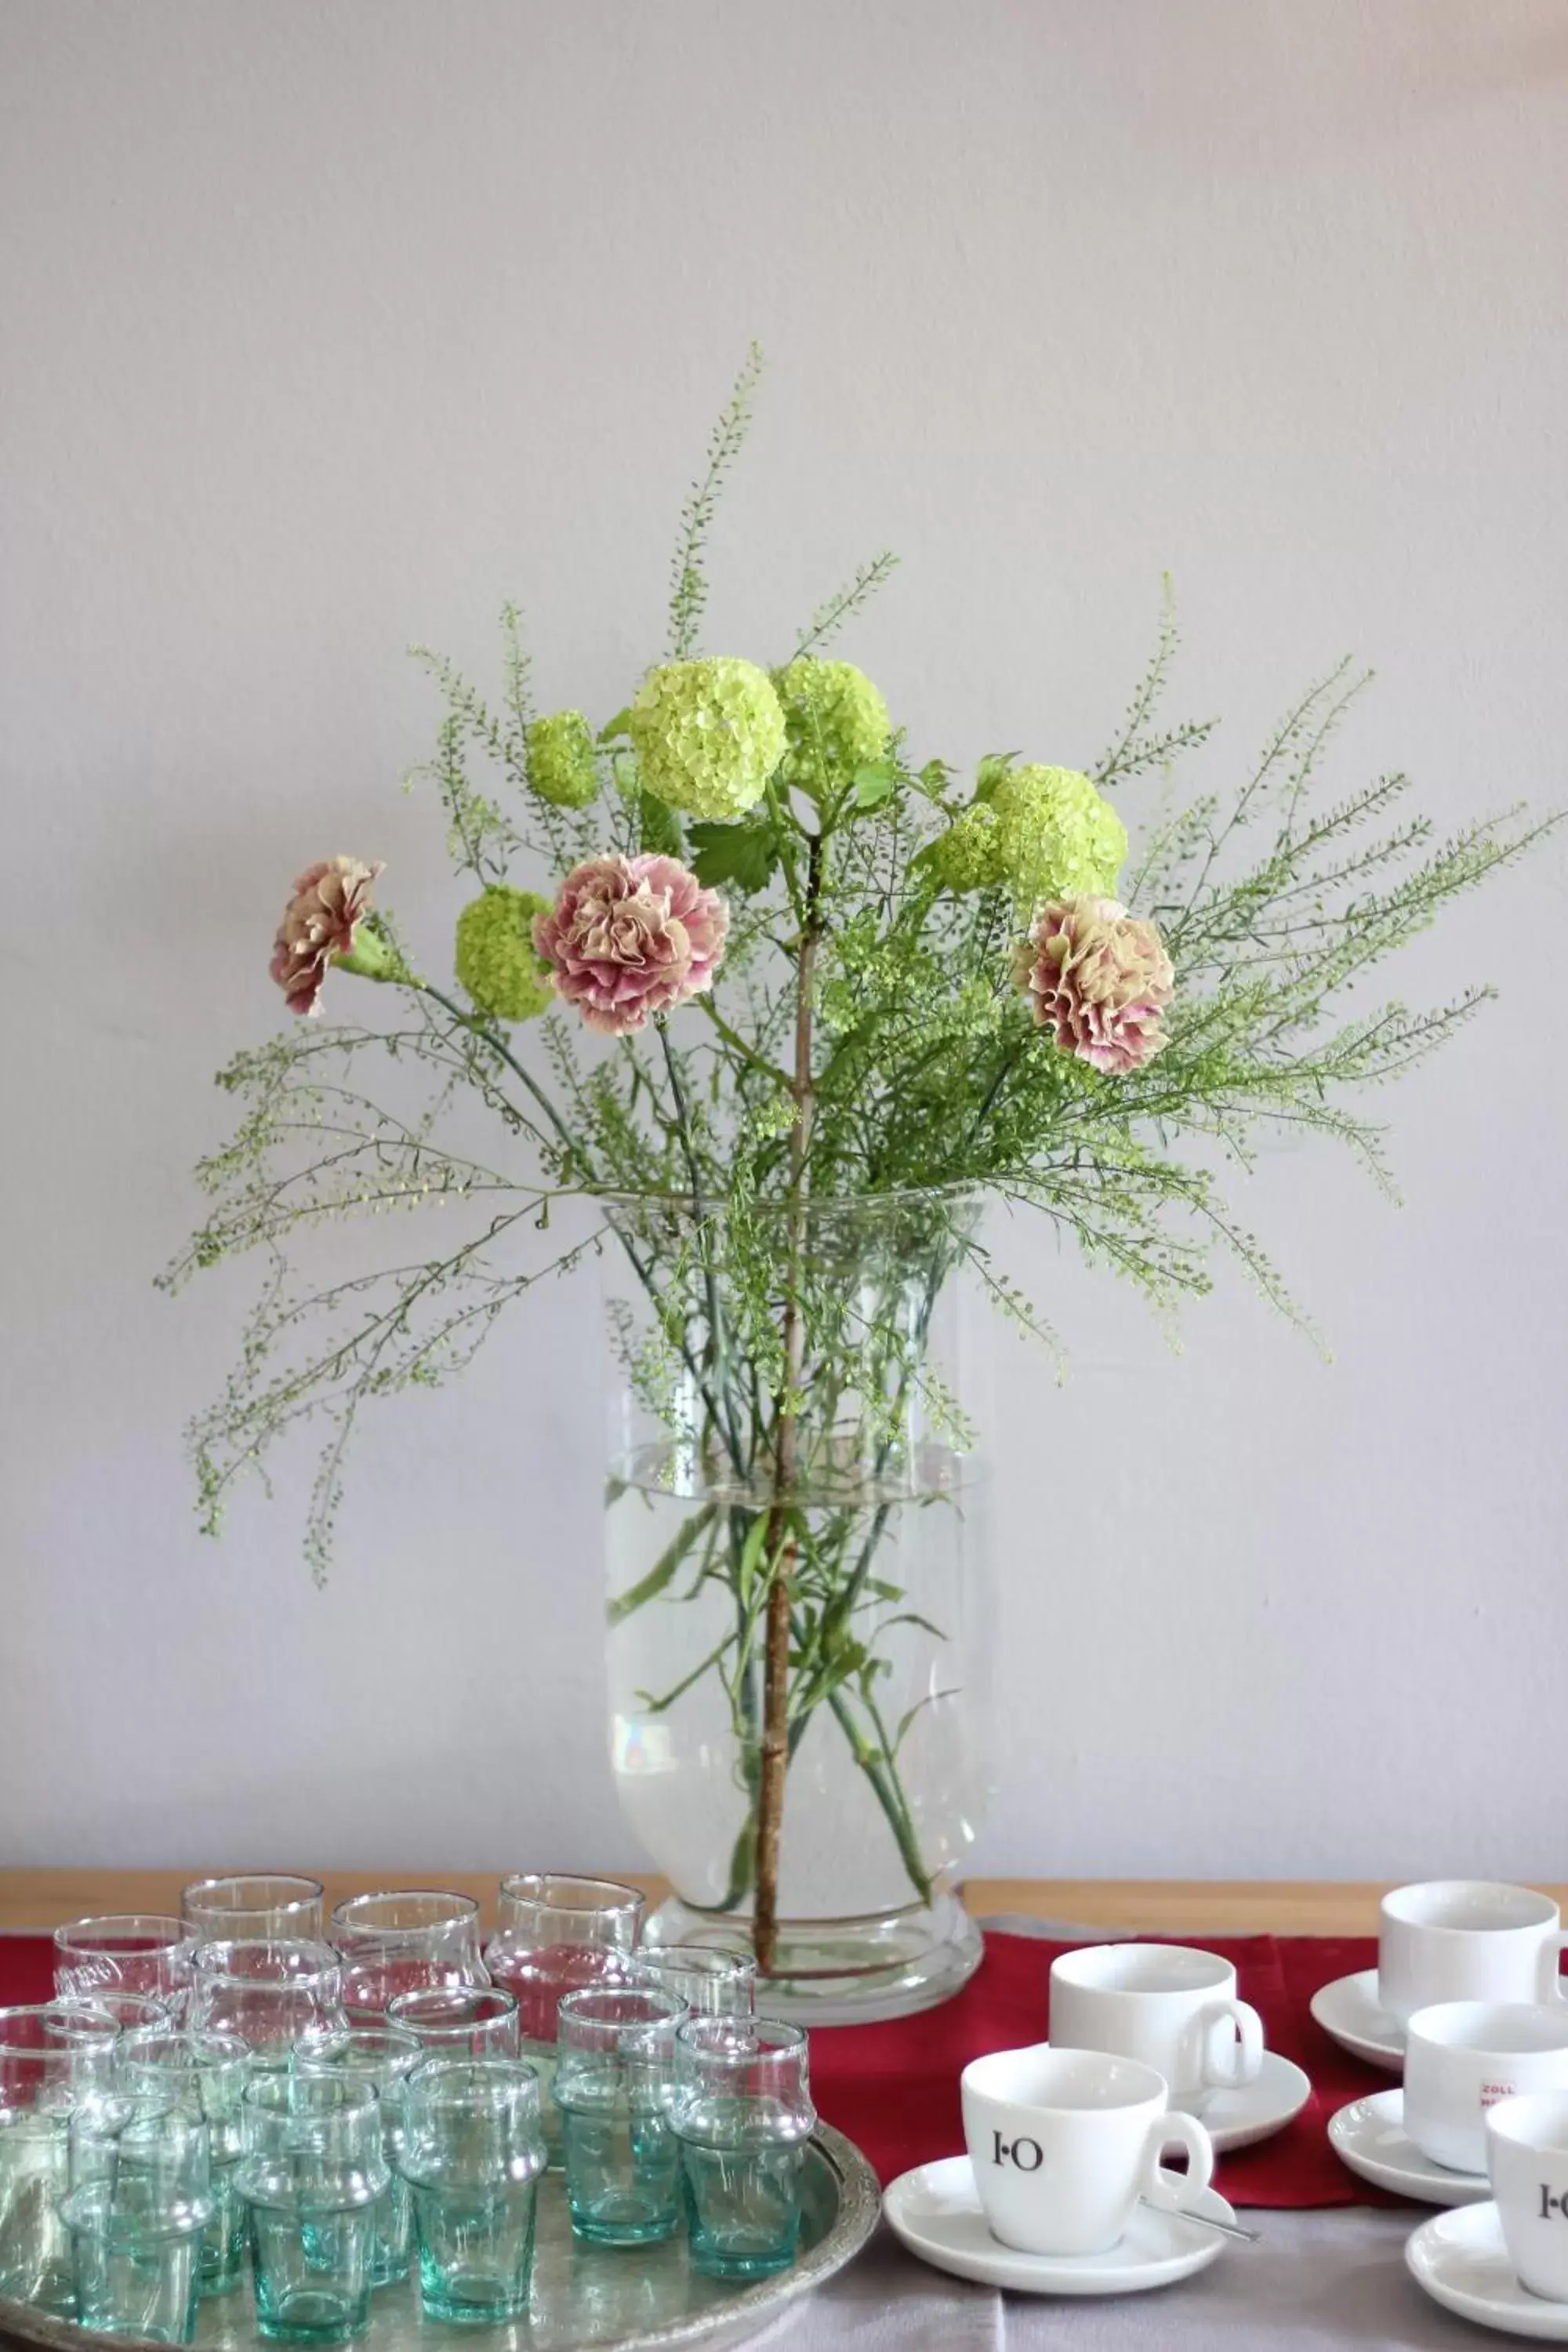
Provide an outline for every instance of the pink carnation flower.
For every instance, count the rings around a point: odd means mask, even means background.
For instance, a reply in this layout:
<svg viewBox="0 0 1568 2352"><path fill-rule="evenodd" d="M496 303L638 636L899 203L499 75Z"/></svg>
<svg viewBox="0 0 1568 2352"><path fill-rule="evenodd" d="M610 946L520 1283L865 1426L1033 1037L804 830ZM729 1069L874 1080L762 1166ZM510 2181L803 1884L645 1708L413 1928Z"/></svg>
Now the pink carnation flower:
<svg viewBox="0 0 1568 2352"><path fill-rule="evenodd" d="M1157 928L1151 922L1131 917L1116 900L1086 896L1048 904L1018 950L1016 977L1030 995L1036 1024L1051 1030L1058 1046L1104 1072L1121 1074L1137 1069L1168 1044L1159 1020L1173 992L1173 969Z"/></svg>
<svg viewBox="0 0 1568 2352"><path fill-rule="evenodd" d="M556 992L577 1007L588 1026L611 1034L628 1034L695 993L709 990L722 954L729 917L724 901L674 858L648 853L630 858L609 855L581 863L563 879L553 909L534 919L533 936L537 951L551 964Z"/></svg>
<svg viewBox="0 0 1568 2352"><path fill-rule="evenodd" d="M301 1015L315 1013L328 965L334 957L353 951L357 925L368 910L370 888L384 867L337 856L309 866L296 880L275 940L269 976L284 990L289 1010Z"/></svg>

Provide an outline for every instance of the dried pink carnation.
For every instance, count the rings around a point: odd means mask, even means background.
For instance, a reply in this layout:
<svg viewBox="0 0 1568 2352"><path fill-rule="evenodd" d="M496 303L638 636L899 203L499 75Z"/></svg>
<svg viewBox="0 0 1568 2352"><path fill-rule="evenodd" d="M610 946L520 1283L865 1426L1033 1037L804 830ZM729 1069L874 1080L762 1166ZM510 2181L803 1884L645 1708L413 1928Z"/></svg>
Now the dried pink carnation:
<svg viewBox="0 0 1568 2352"><path fill-rule="evenodd" d="M1051 1030L1058 1046L1104 1072L1119 1074L1136 1069L1163 1049L1168 1041L1159 1020L1173 992L1173 969L1157 928L1151 922L1131 917L1116 900L1085 896L1047 905L1017 954L1016 979L1030 992L1036 1023Z"/></svg>
<svg viewBox="0 0 1568 2352"><path fill-rule="evenodd" d="M581 863L563 879L552 911L534 919L533 936L537 951L552 965L556 992L576 1005L589 1027L619 1035L640 1029L647 1019L709 988L721 957L729 917L724 902L673 857L646 853L632 858L609 855Z"/></svg>
<svg viewBox="0 0 1568 2352"><path fill-rule="evenodd" d="M271 977L285 992L289 1010L301 1015L314 1013L330 961L353 950L357 925L368 910L369 890L384 867L337 856L309 866L297 879L277 934L269 969Z"/></svg>

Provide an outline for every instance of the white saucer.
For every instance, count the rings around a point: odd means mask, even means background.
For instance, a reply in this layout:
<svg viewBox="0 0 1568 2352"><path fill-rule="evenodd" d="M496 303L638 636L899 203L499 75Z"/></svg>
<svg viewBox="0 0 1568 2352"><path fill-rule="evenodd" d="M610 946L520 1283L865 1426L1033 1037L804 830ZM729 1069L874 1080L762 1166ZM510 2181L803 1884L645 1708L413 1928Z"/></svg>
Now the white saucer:
<svg viewBox="0 0 1568 2352"><path fill-rule="evenodd" d="M1395 2088L1354 2101L1338 2110L1330 2120L1327 2133L1338 2157L1352 2171L1383 2188L1422 2202L1455 2208L1489 2200L1492 2192L1487 2177L1451 2170L1429 2159L1407 2136L1403 2126L1403 2089Z"/></svg>
<svg viewBox="0 0 1568 2352"><path fill-rule="evenodd" d="M1405 2030L1378 2002L1378 1971L1374 1969L1341 1979L1321 1988L1310 2001L1314 2020L1342 2046L1371 2063L1395 2074L1403 2073L1405 2047Z"/></svg>
<svg viewBox="0 0 1568 2352"><path fill-rule="evenodd" d="M1214 2092L1199 2116L1218 2154L1250 2146L1281 2130L1299 2115L1311 2095L1311 2084L1303 2070L1276 2052L1265 2051L1258 2077L1249 2085Z"/></svg>
<svg viewBox="0 0 1568 2352"><path fill-rule="evenodd" d="M917 2168L896 2179L883 2194L883 2212L893 2231L909 2252L952 2275L1016 2292L1071 2296L1099 2296L1142 2291L1173 2284L1207 2267L1225 2247L1224 2238L1192 2221L1139 2204L1121 2243L1101 2254L1065 2258L1032 2254L1006 2247L990 2234L967 2154ZM1215 2190L1205 2190L1194 2210L1219 2221L1235 2221L1232 2208Z"/></svg>
<svg viewBox="0 0 1568 2352"><path fill-rule="evenodd" d="M1495 2201L1434 2216L1414 2232L1405 2245L1405 2263L1418 2284L1438 2304L1469 2320L1501 2332L1539 2340L1568 2344L1568 2303L1543 2300L1532 2294L1520 2283L1509 2262Z"/></svg>

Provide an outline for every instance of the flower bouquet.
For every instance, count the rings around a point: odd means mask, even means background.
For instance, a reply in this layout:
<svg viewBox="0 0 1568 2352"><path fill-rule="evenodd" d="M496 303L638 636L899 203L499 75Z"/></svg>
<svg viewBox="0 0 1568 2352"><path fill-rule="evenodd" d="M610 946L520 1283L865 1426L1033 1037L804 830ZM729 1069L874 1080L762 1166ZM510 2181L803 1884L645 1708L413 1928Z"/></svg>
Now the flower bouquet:
<svg viewBox="0 0 1568 2352"><path fill-rule="evenodd" d="M306 1549L324 1574L348 1443L368 1402L449 1376L542 1273L600 1258L624 1437L609 1483L612 1753L626 1807L678 1889L668 1932L749 1938L778 2000L908 2008L961 1982L978 1948L948 1894L982 1804L984 1609L976 1580L973 1442L952 1377L947 1317L961 1272L1028 1332L1047 1328L995 1257L978 1213L989 1202L1037 1212L1163 1309L1208 1288L1215 1252L1232 1252L1269 1301L1294 1311L1269 1258L1230 1211L1220 1179L1270 1129L1321 1131L1384 1179L1377 1130L1348 1099L1424 1059L1475 1011L1486 990L1417 1012L1369 998L1366 978L1451 899L1521 854L1539 831L1510 812L1440 842L1392 775L1323 802L1323 754L1363 680L1342 664L1298 700L1233 798L1177 795L1173 774L1210 730L1160 716L1175 643L1170 614L1114 741L1088 770L998 754L968 777L910 747L874 682L827 648L893 568L886 555L865 566L773 666L700 651L713 502L742 440L757 371L752 353L687 504L673 572L668 652L607 719L535 709L516 613L508 609L499 699L427 655L445 708L429 766L466 893L449 952L433 959L373 902L381 867L337 856L300 874L278 935L271 972L297 1022L220 1074L243 1112L235 1139L200 1169L210 1213L168 1280L252 1250L268 1268L233 1381L193 1431L205 1524L215 1528L232 1483L301 1420L326 1426ZM295 1276L289 1244L321 1220L440 1201L468 1216L433 1250L319 1284ZM356 978L380 990L365 1026L319 1021L323 993ZM588 1231L518 1264L566 1195L590 1203ZM458 1104L480 1106L494 1142L478 1150ZM1145 799L1135 848L1122 812Z"/></svg>

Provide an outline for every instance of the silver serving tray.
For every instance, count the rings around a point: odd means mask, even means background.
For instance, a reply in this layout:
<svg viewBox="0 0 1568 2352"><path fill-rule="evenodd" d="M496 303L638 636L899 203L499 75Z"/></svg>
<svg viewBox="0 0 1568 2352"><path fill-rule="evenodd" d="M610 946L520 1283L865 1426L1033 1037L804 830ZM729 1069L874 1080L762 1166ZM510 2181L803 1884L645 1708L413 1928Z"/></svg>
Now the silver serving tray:
<svg viewBox="0 0 1568 2352"><path fill-rule="evenodd" d="M683 2235L657 2245L622 2249L591 2246L572 2237L561 2174L547 2174L539 2199L530 2320L489 2327L424 2320L413 2282L379 2290L374 2295L363 2352L433 2352L439 2346L450 2352L575 2352L575 2347L603 2347L603 2352L651 2352L652 2347L731 2346L772 2323L785 2305L843 2267L866 2244L881 2208L879 2185L863 2155L837 2131L819 2124L809 2144L803 2177L801 2251L790 2270L748 2286L708 2280L691 2271ZM89 2330L0 2297L0 2338L53 2348L52 2352L100 2352L140 2345L144 2339ZM201 2304L195 2343L211 2352L272 2352L257 2329L248 2282Z"/></svg>

